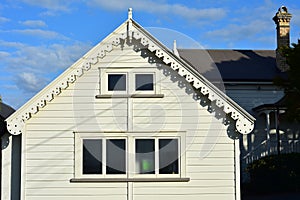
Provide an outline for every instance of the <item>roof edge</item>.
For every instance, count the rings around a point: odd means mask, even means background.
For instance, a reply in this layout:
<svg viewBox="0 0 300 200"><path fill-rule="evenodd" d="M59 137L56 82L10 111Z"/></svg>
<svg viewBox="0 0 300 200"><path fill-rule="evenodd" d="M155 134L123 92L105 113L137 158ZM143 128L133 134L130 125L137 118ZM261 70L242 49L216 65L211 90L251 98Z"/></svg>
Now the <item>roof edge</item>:
<svg viewBox="0 0 300 200"><path fill-rule="evenodd" d="M120 44L120 38L127 38L126 31L127 24L129 20L127 20L124 22L111 33L79 59L69 67L61 74L28 101L5 120L7 123L7 128L9 132L13 135L18 135L22 133L24 127L25 121L30 120L31 116L35 114L42 108L46 106L47 102L51 101L57 96L71 84L72 84L87 71L91 68L91 65L96 64L101 58L105 57L107 53L111 51L113 47L111 46L116 46ZM115 37L116 34L119 37Z"/></svg>
<svg viewBox="0 0 300 200"><path fill-rule="evenodd" d="M222 109L226 114L230 114L231 118L236 121L236 129L243 134L248 134L253 130L255 118L253 117L246 111L211 83L203 76L196 71L192 66L176 56L165 46L155 38L141 26L132 19L129 18L97 45L76 62L72 65L52 82L31 99L7 119L7 128L10 133L14 135L21 134L24 130L25 121L29 120L31 116L35 114L49 102L53 100L57 96L65 89L92 67L90 66L98 63L101 58L105 57L108 52L112 51L113 46L118 46L121 40L132 39L140 40L141 44L145 46L166 64L170 66L173 70L177 71L179 75L185 78L194 88L199 90L203 95L208 95L208 99L213 102L214 100L217 106Z"/></svg>
<svg viewBox="0 0 300 200"><path fill-rule="evenodd" d="M189 83L193 83L192 85L197 89L201 88L200 92L204 95L208 94L208 98L212 101L216 101L216 105L221 108L221 106L226 114L231 113L231 117L235 120L237 120L236 129L241 133L248 134L253 130L255 118L251 115L244 109L235 102L223 92L209 81L202 75L197 72L191 65L183 59L176 56L165 46L159 41L155 38L152 35L136 22L134 20L134 24L138 26L139 30L143 32L148 38L135 37L135 39L141 39L141 41L148 41L141 43L145 46L147 45L149 50L153 53L154 46L157 45L165 52L161 52L158 47L154 54L159 58L163 58L163 61L167 64L171 64L171 69L178 71L179 75L186 78ZM208 87L206 87L199 82L206 83ZM157 44L149 42L152 40L155 41ZM223 97L223 101L218 98ZM237 112L238 112L243 116L239 116ZM243 129L241 125L245 127Z"/></svg>

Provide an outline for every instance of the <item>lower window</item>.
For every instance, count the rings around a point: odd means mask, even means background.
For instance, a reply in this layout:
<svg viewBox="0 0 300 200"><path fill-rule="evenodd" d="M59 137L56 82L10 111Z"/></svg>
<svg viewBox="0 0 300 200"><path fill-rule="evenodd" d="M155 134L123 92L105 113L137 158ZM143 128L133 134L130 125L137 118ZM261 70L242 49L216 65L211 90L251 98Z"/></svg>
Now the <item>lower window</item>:
<svg viewBox="0 0 300 200"><path fill-rule="evenodd" d="M126 148L125 139L83 139L83 145L82 174L126 174Z"/></svg>
<svg viewBox="0 0 300 200"><path fill-rule="evenodd" d="M75 177L89 177L93 178L118 177L133 177L141 175L152 177L158 175L179 175L181 170L180 163L180 137L155 137L139 138L138 133L137 136L132 136L109 138L101 137L103 138L93 138L92 134L87 134L86 138L83 134L75 138L76 143L75 164L76 162L75 171ZM77 144L81 144L79 149ZM82 152L79 154L76 152Z"/></svg>
<svg viewBox="0 0 300 200"><path fill-rule="evenodd" d="M178 145L178 139L161 139L158 138L154 139L135 139L135 149L136 164L135 166L137 175L138 174L179 174L178 166L179 162Z"/></svg>
<svg viewBox="0 0 300 200"><path fill-rule="evenodd" d="M159 174L177 174L179 173L178 162L179 155L178 152L178 139L159 139Z"/></svg>

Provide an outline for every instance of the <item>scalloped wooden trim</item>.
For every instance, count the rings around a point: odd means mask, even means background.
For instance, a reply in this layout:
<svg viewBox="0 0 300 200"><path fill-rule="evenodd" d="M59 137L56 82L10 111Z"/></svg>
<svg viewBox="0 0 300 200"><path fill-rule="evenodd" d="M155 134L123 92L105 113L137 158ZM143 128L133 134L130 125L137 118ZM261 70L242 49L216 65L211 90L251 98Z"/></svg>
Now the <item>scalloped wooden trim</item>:
<svg viewBox="0 0 300 200"><path fill-rule="evenodd" d="M159 58L161 58L165 64L169 65L173 70L177 71L179 75L185 78L187 82L191 83L195 88L200 90L203 95L208 95L208 99L213 102L214 100L217 106L221 108L223 107L223 111L227 114L231 113L231 117L236 121L236 128L239 132L243 134L247 134L251 132L254 128L254 121L250 120L246 117L242 115L238 109L233 106L224 98L220 94L215 92L216 89L208 84L203 83L203 80L201 80L195 76L190 72L184 66L179 63L167 52L160 48L151 41L146 35L142 34L139 30L135 29L133 32L133 37L138 40L140 39L142 44L148 48L151 52L155 51L155 55Z"/></svg>
<svg viewBox="0 0 300 200"><path fill-rule="evenodd" d="M122 40L135 38L136 40L140 40L142 45L148 48L148 50L152 52L166 64L170 66L173 70L177 71L179 75L183 77L204 95L208 95L209 101L215 101L217 106L221 108L223 107L223 111L227 114L231 113L231 117L236 121L236 129L243 134L248 134L254 129L254 121L249 119L243 115L241 113L236 107L231 105L229 101L217 92L216 89L199 78L195 76L167 52L161 48L148 37L137 29L131 26L131 30L126 33L117 34L99 48L96 53L89 56L84 63L72 71L56 85L49 90L47 94L37 100L25 111L13 119L7 122L7 130L13 135L18 135L22 133L26 121L30 119L32 115L36 114L42 108L46 106L47 102L51 101L70 85L74 83L78 78L84 74L84 72L90 70L91 66L97 64L99 60L105 57L107 53L111 52L114 46L118 46Z"/></svg>

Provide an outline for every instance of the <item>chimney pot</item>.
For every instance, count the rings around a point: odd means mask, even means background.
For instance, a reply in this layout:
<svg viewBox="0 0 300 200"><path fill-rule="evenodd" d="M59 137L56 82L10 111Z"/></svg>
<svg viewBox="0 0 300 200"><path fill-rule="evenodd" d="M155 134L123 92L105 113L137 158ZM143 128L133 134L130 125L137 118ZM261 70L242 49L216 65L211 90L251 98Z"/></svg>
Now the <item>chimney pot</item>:
<svg viewBox="0 0 300 200"><path fill-rule="evenodd" d="M278 10L278 11L273 18L274 23L275 21L277 32L277 41L276 58L276 62L277 66L281 71L285 71L288 70L289 66L287 65L285 57L282 56L280 52L280 49L283 47L289 47L290 45L290 21L292 17L292 16L288 11L287 7L283 6L281 6Z"/></svg>

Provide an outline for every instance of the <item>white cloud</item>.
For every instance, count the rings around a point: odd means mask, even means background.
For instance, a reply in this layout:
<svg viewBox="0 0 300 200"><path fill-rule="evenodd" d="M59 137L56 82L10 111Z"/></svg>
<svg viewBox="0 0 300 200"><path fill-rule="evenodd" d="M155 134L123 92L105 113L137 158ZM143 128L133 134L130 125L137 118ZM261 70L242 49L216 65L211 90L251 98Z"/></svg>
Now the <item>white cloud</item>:
<svg viewBox="0 0 300 200"><path fill-rule="evenodd" d="M217 8L199 9L191 8L181 5L177 4L171 5L167 5L166 3L160 10L162 13L168 10L172 13L179 15L182 17L188 18L191 19L198 19L202 18L206 19L217 20L223 18L226 14L225 10L221 8ZM155 11L154 9L153 12Z"/></svg>
<svg viewBox="0 0 300 200"><path fill-rule="evenodd" d="M254 21L249 22L251 23L241 24L230 24L224 28L207 32L206 35L207 37L214 38L217 40L230 41L230 42L242 40L247 40L253 38L253 36L262 34L270 29L270 24L264 21L258 20Z"/></svg>
<svg viewBox="0 0 300 200"><path fill-rule="evenodd" d="M150 13L156 13L163 14L168 13L169 15L173 15L178 16L189 19L197 19L201 18L206 19L217 20L222 18L226 15L226 11L221 8L212 8L200 9L188 7L184 5L180 4L168 4L162 1L144 0L145 1L133 0L125 0L121 1L117 0L91 0L86 3L90 6L97 6L102 7L106 9L113 10L125 10L129 7L133 7L133 9Z"/></svg>
<svg viewBox="0 0 300 200"><path fill-rule="evenodd" d="M0 40L0 47L16 48L22 48L24 45L25 47L25 45L19 42L11 42Z"/></svg>
<svg viewBox="0 0 300 200"><path fill-rule="evenodd" d="M293 15L291 20L291 24L292 28L294 26L300 27L300 9L297 9L290 11L292 14Z"/></svg>
<svg viewBox="0 0 300 200"><path fill-rule="evenodd" d="M205 33L204 38L214 42L218 46L218 42L221 43L228 44L226 48L235 48L235 45L243 43L247 44L248 48L253 48L250 43L252 43L260 48L264 45L267 46L274 46L275 36L275 24L272 19L275 14L279 6L268 0L264 0L259 6L249 10L249 7L243 6L239 7L239 9L232 10L229 14L228 19L225 24L219 24L216 28Z"/></svg>
<svg viewBox="0 0 300 200"><path fill-rule="evenodd" d="M72 0L68 1L54 0L21 0L21 1L30 5L41 7L47 9L47 11L41 14L46 15L56 15L57 11L71 11L73 4L78 2L83 3L91 7L101 7L105 9L112 10L127 10L130 6L137 10L150 13L164 14L168 13L168 15L179 16L186 19L193 20L200 19L205 19L216 20L221 19L226 16L226 10L222 8L208 8L202 9L189 7L185 5L176 3L168 3L164 0L155 1L153 0L142 0L144 1L136 0L88 0Z"/></svg>
<svg viewBox="0 0 300 200"><path fill-rule="evenodd" d="M0 48L6 48L11 47L10 52L0 52L1 61L0 68L6 72L5 74L14 74L14 77L10 77L13 81L12 85L16 85L20 89L26 94L28 93L33 94L40 90L43 87L59 73L68 67L72 64L84 54L91 46L83 43L77 42L70 44L55 44L48 46L31 46L26 44L2 41L0 41ZM2 78L3 74L0 74L0 78Z"/></svg>
<svg viewBox="0 0 300 200"><path fill-rule="evenodd" d="M26 26L33 27L45 27L47 26L45 22L41 20L28 20L20 22L22 24Z"/></svg>
<svg viewBox="0 0 300 200"><path fill-rule="evenodd" d="M21 0L21 1L30 5L36 6L44 8L51 10L60 11L69 11L69 5L73 2L71 1L53 0Z"/></svg>
<svg viewBox="0 0 300 200"><path fill-rule="evenodd" d="M4 51L0 51L0 58L1 60L6 58L6 57L10 56L10 53Z"/></svg>
<svg viewBox="0 0 300 200"><path fill-rule="evenodd" d="M0 17L0 23L10 22L9 21L11 20L9 19L4 17Z"/></svg>
<svg viewBox="0 0 300 200"><path fill-rule="evenodd" d="M16 30L2 31L0 32L14 33L26 35L31 36L43 38L52 39L69 40L69 38L57 32L53 31L44 30L40 29L14 29Z"/></svg>
<svg viewBox="0 0 300 200"><path fill-rule="evenodd" d="M15 43L0 41L0 46L7 47L13 47L16 49L9 54L5 54L8 56L3 60L9 70L14 70L18 71L22 69L29 71L33 71L44 74L56 71L67 67L73 63L77 59L86 52L90 45L79 42L67 45L61 44L55 44L48 46L32 46L24 44L19 43Z"/></svg>
<svg viewBox="0 0 300 200"><path fill-rule="evenodd" d="M36 76L36 74L29 72L23 72L19 74L18 74L16 79L17 87L20 89L30 93L35 93L40 90L45 86L48 81L48 80L43 77L39 76Z"/></svg>

